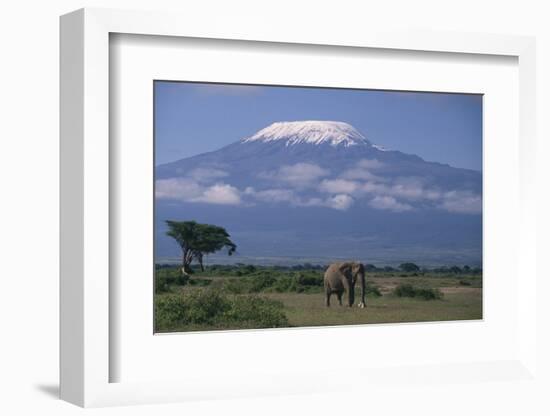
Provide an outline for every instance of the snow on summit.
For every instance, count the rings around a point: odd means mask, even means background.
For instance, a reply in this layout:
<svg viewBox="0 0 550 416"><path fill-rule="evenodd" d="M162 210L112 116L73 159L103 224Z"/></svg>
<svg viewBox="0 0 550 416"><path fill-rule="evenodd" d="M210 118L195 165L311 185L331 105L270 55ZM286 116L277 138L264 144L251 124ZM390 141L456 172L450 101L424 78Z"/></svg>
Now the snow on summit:
<svg viewBox="0 0 550 416"><path fill-rule="evenodd" d="M268 142L281 140L286 141L286 146L303 143L318 144L326 143L333 146L342 145L346 147L363 144L364 145L372 145L361 133L348 123L335 121L294 121L292 122L276 122L254 134L253 136L243 139L242 142L253 142L257 141Z"/></svg>

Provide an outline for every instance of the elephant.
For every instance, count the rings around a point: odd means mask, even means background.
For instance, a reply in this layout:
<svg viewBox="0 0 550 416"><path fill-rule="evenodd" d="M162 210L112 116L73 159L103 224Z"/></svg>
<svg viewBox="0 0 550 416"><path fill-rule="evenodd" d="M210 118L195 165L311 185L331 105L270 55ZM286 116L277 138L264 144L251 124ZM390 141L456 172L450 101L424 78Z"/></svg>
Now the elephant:
<svg viewBox="0 0 550 416"><path fill-rule="evenodd" d="M361 294L361 302L357 305L361 308L366 307L365 294L365 269L363 264L355 262L345 262L341 263L333 263L329 265L324 274L325 302L325 306L329 308L331 294L335 293L338 298L339 304L342 305L342 297L345 290L348 296L348 306L352 308L355 298L355 285L358 279L360 280Z"/></svg>

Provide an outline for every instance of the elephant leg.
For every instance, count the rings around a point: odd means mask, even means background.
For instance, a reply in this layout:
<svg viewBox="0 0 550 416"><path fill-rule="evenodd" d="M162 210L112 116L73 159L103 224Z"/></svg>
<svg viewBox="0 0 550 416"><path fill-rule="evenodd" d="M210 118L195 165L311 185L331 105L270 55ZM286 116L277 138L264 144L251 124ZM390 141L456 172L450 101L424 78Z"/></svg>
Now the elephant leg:
<svg viewBox="0 0 550 416"><path fill-rule="evenodd" d="M330 288L326 287L325 290L325 305L326 307L330 307L330 302L331 292Z"/></svg>
<svg viewBox="0 0 550 416"><path fill-rule="evenodd" d="M342 306L342 302L343 292L338 292L337 295L338 301L340 306Z"/></svg>
<svg viewBox="0 0 550 416"><path fill-rule="evenodd" d="M346 305L350 307L353 305L354 301L354 285L349 283L347 280L348 279L344 279L342 283L343 283L345 291L347 295L348 301L348 305Z"/></svg>

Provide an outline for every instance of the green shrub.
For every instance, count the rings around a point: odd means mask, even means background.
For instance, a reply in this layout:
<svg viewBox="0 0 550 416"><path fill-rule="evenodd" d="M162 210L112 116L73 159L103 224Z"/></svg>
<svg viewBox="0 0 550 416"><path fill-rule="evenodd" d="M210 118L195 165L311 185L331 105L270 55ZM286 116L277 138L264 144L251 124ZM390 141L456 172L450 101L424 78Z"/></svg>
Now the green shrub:
<svg viewBox="0 0 550 416"><path fill-rule="evenodd" d="M229 293L236 294L248 293L249 286L245 280L241 278L239 279L229 279L223 282L223 290Z"/></svg>
<svg viewBox="0 0 550 416"><path fill-rule="evenodd" d="M323 277L320 273L311 274L299 273L297 279L297 283L304 286L323 286Z"/></svg>
<svg viewBox="0 0 550 416"><path fill-rule="evenodd" d="M170 292L170 285L168 279L164 276L160 276L156 275L154 280L155 286L155 293L163 293Z"/></svg>
<svg viewBox="0 0 550 416"><path fill-rule="evenodd" d="M382 296L382 292L381 294L379 287L367 282L365 286L365 292L366 296L376 297L380 297Z"/></svg>
<svg viewBox="0 0 550 416"><path fill-rule="evenodd" d="M407 283L405 284L400 284L394 289L393 294L399 297L404 297L417 298L425 300L431 300L442 299L443 293L439 289L425 288L419 288Z"/></svg>
<svg viewBox="0 0 550 416"><path fill-rule="evenodd" d="M224 314L223 318L227 323L246 327L247 328L269 328L290 326L284 311L284 306L282 302L260 297L254 295L252 296L236 296L231 300L229 309Z"/></svg>
<svg viewBox="0 0 550 416"><path fill-rule="evenodd" d="M401 297L414 297L416 293L415 288L410 284L400 284L395 288L393 292L396 296Z"/></svg>
<svg viewBox="0 0 550 416"><path fill-rule="evenodd" d="M241 271L244 274L250 274L256 272L256 267L252 265L247 265L243 267Z"/></svg>
<svg viewBox="0 0 550 416"><path fill-rule="evenodd" d="M212 279L208 279L203 278L199 279L189 279L189 284L195 286L199 286L201 287L208 286L212 283Z"/></svg>
<svg viewBox="0 0 550 416"><path fill-rule="evenodd" d="M298 288L298 284L296 279L292 277L282 277L277 279L276 279L275 283L272 285L272 289L277 292L281 293L286 292L296 292Z"/></svg>
<svg viewBox="0 0 550 416"><path fill-rule="evenodd" d="M436 300L441 299L443 298L443 294L439 289L435 288L435 289L430 288L424 289L426 288L419 288L421 289L417 289L416 296L418 298L420 298L424 300Z"/></svg>
<svg viewBox="0 0 550 416"><path fill-rule="evenodd" d="M187 311L185 317L190 324L212 324L216 322L218 317L227 311L230 307L230 303L226 296L222 295L219 291L209 290L196 290L185 296L187 300Z"/></svg>
<svg viewBox="0 0 550 416"><path fill-rule="evenodd" d="M480 278L470 277L472 278L466 278L460 279L458 283L463 286L468 286L474 288L481 288L482 286L482 279Z"/></svg>
<svg viewBox="0 0 550 416"><path fill-rule="evenodd" d="M177 276L175 280L175 283L178 285L182 286L186 285L189 281L190 279L189 275L185 274L184 274L180 271Z"/></svg>
<svg viewBox="0 0 550 416"><path fill-rule="evenodd" d="M188 320L187 316L188 306L183 297L179 295L164 295L164 296L155 296L155 326L156 330L163 329L172 329L182 324L185 324Z"/></svg>
<svg viewBox="0 0 550 416"><path fill-rule="evenodd" d="M193 291L187 294L168 294L155 297L155 330L174 330L190 328L202 328L210 326L216 328L268 328L290 326L284 311L284 305L280 302L252 295L229 296L214 290L207 289Z"/></svg>
<svg viewBox="0 0 550 416"><path fill-rule="evenodd" d="M268 274L259 274L259 275L237 278L239 279L229 279L225 281L223 287L225 291L229 293L236 294L257 293L271 287L275 283L277 279L273 278Z"/></svg>
<svg viewBox="0 0 550 416"><path fill-rule="evenodd" d="M229 307L229 301L217 291L198 290L185 295L179 295L173 294L161 296L157 296L155 300L155 318L156 326L160 328L173 328L181 325L194 324L212 324L216 321L217 317L223 314Z"/></svg>
<svg viewBox="0 0 550 416"><path fill-rule="evenodd" d="M264 274L254 277L250 277L250 288L249 293L256 293L262 291L262 290L272 286L275 283L276 279L268 274Z"/></svg>
<svg viewBox="0 0 550 416"><path fill-rule="evenodd" d="M180 268L172 267L157 267L155 271L155 293L161 293L170 292L170 287L173 285L178 285L182 286L187 284L189 280L189 276L182 273Z"/></svg>

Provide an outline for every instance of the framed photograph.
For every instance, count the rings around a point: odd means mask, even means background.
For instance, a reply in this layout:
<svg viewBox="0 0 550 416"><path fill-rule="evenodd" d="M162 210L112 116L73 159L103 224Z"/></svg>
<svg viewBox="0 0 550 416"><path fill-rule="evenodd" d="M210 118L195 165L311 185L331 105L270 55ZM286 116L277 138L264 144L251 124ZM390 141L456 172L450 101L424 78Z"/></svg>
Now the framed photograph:
<svg viewBox="0 0 550 416"><path fill-rule="evenodd" d="M343 88L225 84L158 80L154 81L155 172L155 331L162 332L319 326L333 325L482 319L482 94L387 91ZM380 136L376 144L369 137Z"/></svg>
<svg viewBox="0 0 550 416"><path fill-rule="evenodd" d="M375 391L390 383L399 391L414 383L536 382L535 222L532 180L535 156L529 144L534 140L534 39L474 34L384 33L375 30L355 36L281 30L269 25L247 27L246 35L234 34L226 22L206 29L188 16L86 9L61 17L61 397L82 407L284 394ZM348 358L328 359L332 351L353 351Z"/></svg>

